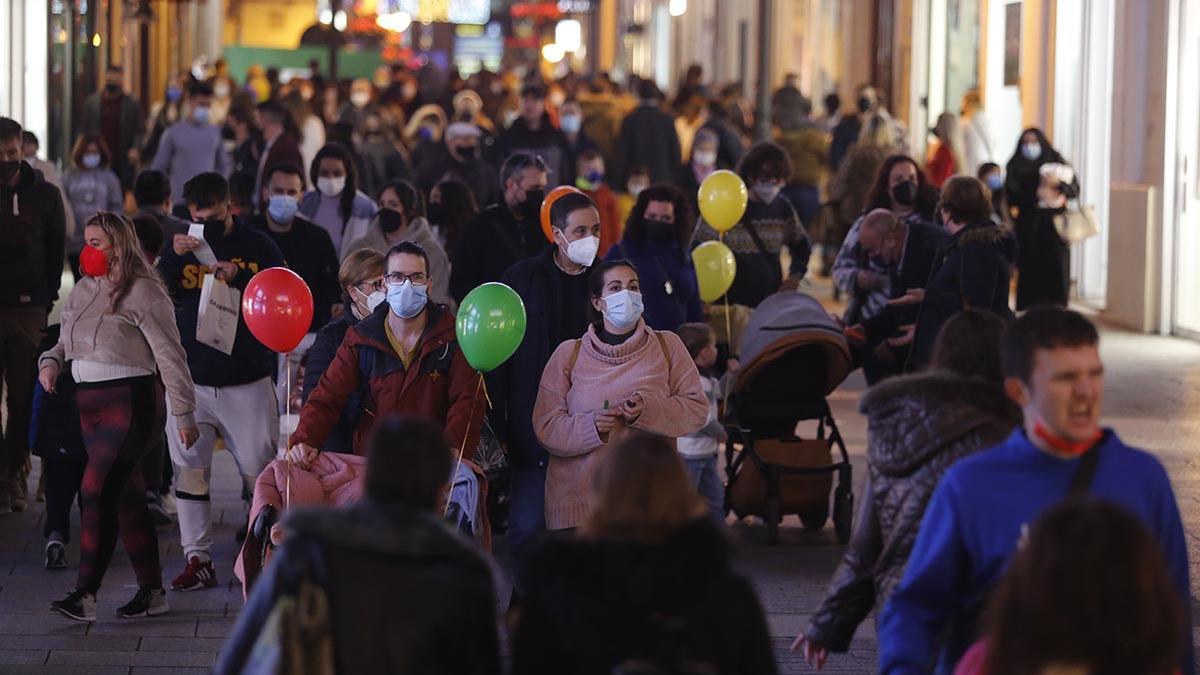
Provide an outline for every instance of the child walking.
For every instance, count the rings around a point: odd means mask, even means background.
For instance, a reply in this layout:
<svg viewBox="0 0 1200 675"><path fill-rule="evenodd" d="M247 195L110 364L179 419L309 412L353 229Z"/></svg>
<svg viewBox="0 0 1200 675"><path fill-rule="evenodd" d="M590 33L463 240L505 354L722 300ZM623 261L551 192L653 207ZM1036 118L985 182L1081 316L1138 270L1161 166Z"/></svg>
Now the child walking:
<svg viewBox="0 0 1200 675"><path fill-rule="evenodd" d="M716 334L707 323L684 323L676 331L699 370L709 409L706 425L695 433L678 439L677 448L697 490L708 505L717 522L724 522L724 486L719 473L717 458L721 446L727 439L727 434L718 417L718 404L724 389L722 382L712 375L711 369L717 360ZM726 377L733 373L732 368Z"/></svg>

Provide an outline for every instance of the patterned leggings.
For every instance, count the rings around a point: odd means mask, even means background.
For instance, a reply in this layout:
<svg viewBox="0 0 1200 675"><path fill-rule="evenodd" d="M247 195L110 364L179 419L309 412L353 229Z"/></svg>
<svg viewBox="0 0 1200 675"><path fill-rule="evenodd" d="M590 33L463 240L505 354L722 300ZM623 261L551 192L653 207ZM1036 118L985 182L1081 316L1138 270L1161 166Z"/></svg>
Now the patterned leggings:
<svg viewBox="0 0 1200 675"><path fill-rule="evenodd" d="M98 590L114 551L119 533L132 563L140 587L160 587L162 582L157 535L145 501L146 486L138 463L164 428L166 412L162 390L153 375L98 383L80 383L76 396L84 442L88 457L82 484L81 556L77 587L94 594Z"/></svg>

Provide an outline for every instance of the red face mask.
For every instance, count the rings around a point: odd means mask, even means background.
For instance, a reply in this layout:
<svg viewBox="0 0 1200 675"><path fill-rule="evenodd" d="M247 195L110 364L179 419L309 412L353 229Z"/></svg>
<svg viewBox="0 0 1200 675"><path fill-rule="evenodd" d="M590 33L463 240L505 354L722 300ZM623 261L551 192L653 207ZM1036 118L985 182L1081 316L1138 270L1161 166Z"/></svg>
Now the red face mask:
<svg viewBox="0 0 1200 675"><path fill-rule="evenodd" d="M1102 437L1102 432L1098 429L1092 438L1083 442L1075 442L1063 438L1047 428L1038 420L1034 427L1034 434L1053 451L1062 454L1074 457L1080 456L1093 447Z"/></svg>
<svg viewBox="0 0 1200 675"><path fill-rule="evenodd" d="M83 273L88 276L98 278L107 276L109 269L109 263L105 252L90 245L86 245L81 252L80 257L80 268Z"/></svg>

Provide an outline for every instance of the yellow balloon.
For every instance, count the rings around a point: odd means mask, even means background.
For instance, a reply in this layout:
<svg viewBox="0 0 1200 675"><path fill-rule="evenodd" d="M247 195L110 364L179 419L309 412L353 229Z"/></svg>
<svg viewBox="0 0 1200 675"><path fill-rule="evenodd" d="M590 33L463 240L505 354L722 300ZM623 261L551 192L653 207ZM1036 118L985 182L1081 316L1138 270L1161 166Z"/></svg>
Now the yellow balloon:
<svg viewBox="0 0 1200 675"><path fill-rule="evenodd" d="M699 209L705 221L718 232L722 233L728 231L741 220L747 205L748 191L740 176L730 170L718 170L709 175L700 186L698 193Z"/></svg>
<svg viewBox="0 0 1200 675"><path fill-rule="evenodd" d="M716 241L707 241L696 247L692 252L692 258L699 285L699 295L703 302L715 302L729 290L736 276L736 262L733 252L723 243Z"/></svg>

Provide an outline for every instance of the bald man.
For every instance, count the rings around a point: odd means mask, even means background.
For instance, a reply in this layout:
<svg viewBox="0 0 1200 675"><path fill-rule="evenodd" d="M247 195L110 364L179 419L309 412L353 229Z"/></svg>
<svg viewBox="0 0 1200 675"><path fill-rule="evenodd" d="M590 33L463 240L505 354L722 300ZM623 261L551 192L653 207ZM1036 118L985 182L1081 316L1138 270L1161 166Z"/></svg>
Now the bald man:
<svg viewBox="0 0 1200 675"><path fill-rule="evenodd" d="M943 229L914 219L899 219L890 210L880 208L867 213L859 227L859 244L864 252L890 270L890 302L880 312L851 329L850 334L865 337L853 346L869 383L902 372L907 356L908 346L892 344L915 322L926 283L941 252L939 247L948 235Z"/></svg>

